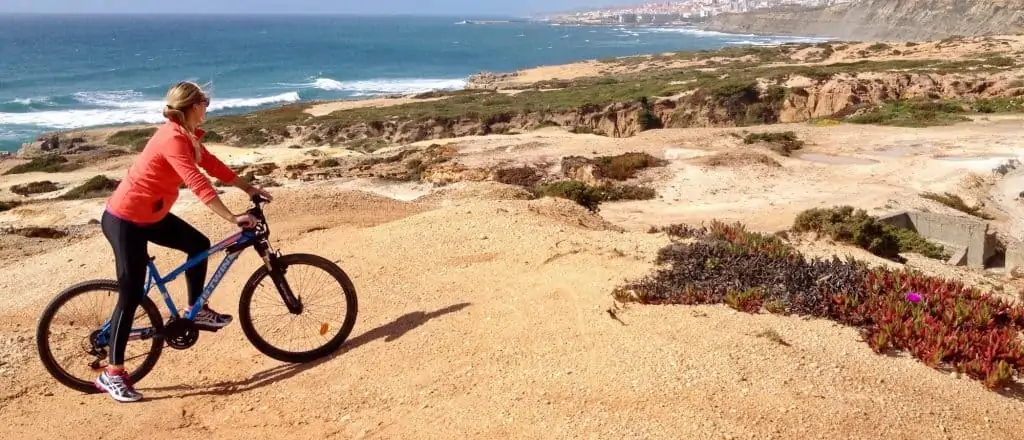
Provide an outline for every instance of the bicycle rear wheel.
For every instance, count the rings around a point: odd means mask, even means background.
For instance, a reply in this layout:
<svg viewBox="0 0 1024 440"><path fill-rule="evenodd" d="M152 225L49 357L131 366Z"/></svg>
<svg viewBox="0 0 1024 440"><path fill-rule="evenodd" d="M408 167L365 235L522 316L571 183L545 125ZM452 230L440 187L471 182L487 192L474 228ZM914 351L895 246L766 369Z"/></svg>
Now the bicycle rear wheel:
<svg viewBox="0 0 1024 440"><path fill-rule="evenodd" d="M355 288L349 277L339 266L320 256L308 254L290 254L277 258L274 270L280 272L282 281L286 281L291 291L301 304L302 310L298 313L290 313L266 266L262 266L254 272L242 290L239 300L239 321L245 335L259 352L277 360L292 363L305 363L331 354L343 344L351 332L357 315L357 300ZM282 343L268 341L282 336L300 326L305 336L312 336L315 341L300 348L284 348ZM259 325L260 321L253 318L260 313L268 311L275 316L269 320L269 325ZM306 281L311 278L322 279L327 282L300 287L298 281ZM319 306L344 306L344 311L320 311ZM325 299L311 300L316 295L332 291L336 291ZM336 332L328 338L327 333L332 329Z"/></svg>
<svg viewBox="0 0 1024 440"><path fill-rule="evenodd" d="M111 280L90 280L70 287L59 294L47 305L37 323L36 340L38 354L45 368L58 382L72 389L86 393L98 392L93 382L101 370L107 365L109 336L102 330L110 318L118 297L118 282ZM144 297L136 311L133 328L125 354L125 368L133 382L138 382L152 370L161 354L163 346L162 332L163 322L158 308L148 297ZM76 315L62 316L66 312L81 312Z"/></svg>

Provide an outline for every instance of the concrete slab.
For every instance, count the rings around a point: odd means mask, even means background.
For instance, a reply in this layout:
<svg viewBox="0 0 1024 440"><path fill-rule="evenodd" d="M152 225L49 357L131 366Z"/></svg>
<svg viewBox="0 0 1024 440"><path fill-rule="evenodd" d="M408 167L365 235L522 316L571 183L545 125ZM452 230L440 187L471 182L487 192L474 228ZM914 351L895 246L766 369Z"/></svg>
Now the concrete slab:
<svg viewBox="0 0 1024 440"><path fill-rule="evenodd" d="M948 262L954 265L965 265L976 268L984 268L987 261L997 252L998 246L994 233L990 233L990 225L984 220L958 216L916 211L902 211L879 217L879 220L897 227L914 230L923 237L940 244L953 251L953 255Z"/></svg>
<svg viewBox="0 0 1024 440"><path fill-rule="evenodd" d="M967 264L968 248L966 247L958 247L951 255L951 257L945 263L956 266L965 265Z"/></svg>

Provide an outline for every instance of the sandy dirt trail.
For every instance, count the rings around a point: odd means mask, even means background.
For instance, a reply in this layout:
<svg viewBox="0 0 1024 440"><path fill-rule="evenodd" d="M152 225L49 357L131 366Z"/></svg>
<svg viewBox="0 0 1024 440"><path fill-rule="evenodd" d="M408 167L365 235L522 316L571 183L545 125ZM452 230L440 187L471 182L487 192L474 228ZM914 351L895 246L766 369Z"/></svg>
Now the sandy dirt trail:
<svg viewBox="0 0 1024 440"><path fill-rule="evenodd" d="M610 291L622 282L647 274L666 236L643 232L652 224L738 219L755 229L771 231L788 227L797 211L848 202L877 212L914 207L941 210L945 207L916 197L922 191L960 190L970 173L991 177L991 168L1022 155L1020 118L995 118L923 130L857 126L817 127L798 125L763 128L772 131L794 129L809 145L789 159L743 143L727 129L649 131L625 140L541 130L528 134L451 140L468 167L510 163L556 164L562 156L646 151L671 160L669 167L647 171L639 179L658 188L659 200L604 204L599 217L566 200L491 200L519 193L498 186L457 184L418 200L425 188L412 184L375 187L362 180L272 188L279 199L267 207L275 244L285 252L312 252L338 262L351 275L359 294L359 317L350 339L338 355L312 365L288 366L259 354L244 337L237 323L216 334L203 333L198 344L186 352L167 349L156 368L139 386L147 401L121 406L102 394L82 395L56 384L43 370L33 348L35 318L53 294L76 281L113 276L112 254L98 230L45 252L0 261L0 371L10 382L0 393L0 439L100 438L208 439L319 438L683 438L1004 439L1018 438L1024 403L1021 391L991 392L975 381L932 370L912 358L876 356L853 330L819 320L746 315L722 306L693 307L615 306ZM85 223L102 209L100 199L28 207L3 212L0 222L60 225ZM228 275L211 301L218 310L236 314L238 291L259 261L247 252ZM1002 220L1017 225L1022 212L1013 198L1023 170L1014 170L990 189ZM184 193L175 210L215 240L232 231ZM705 161L727 152L766 153L778 166L733 159L711 168ZM800 248L816 255L844 252L871 259L864 251L803 242ZM153 246L159 267L165 270L183 261L180 254ZM238 210L246 202L231 190L225 201ZM184 279L170 285L177 301L184 300ZM963 269L935 268L952 276L965 276ZM264 154L300 154L281 148ZM929 262L911 259L911 265L928 267Z"/></svg>
<svg viewBox="0 0 1024 440"><path fill-rule="evenodd" d="M668 241L663 235L615 231L567 200L459 202L436 208L323 188L303 191L276 189L282 198L267 210L284 252L312 251L338 261L359 288L360 315L352 336L339 355L318 364L301 366L283 365L256 352L245 340L237 323L215 335L204 333L196 346L185 352L168 350L153 373L138 386L149 399L132 405L117 405L105 395L82 395L55 384L41 369L31 350L31 327L39 309L56 288L84 278L109 275L110 256L101 236L77 243L62 252L36 256L3 270L4 353L22 353L4 366L9 382L0 398L0 439L86 438L221 439L306 438L784 438L1015 438L1024 403L986 390L977 382L934 371L911 359L876 356L851 330L822 321L739 314L725 307L629 307L609 317L610 290L621 281L646 274L657 249ZM240 284L257 263L252 254L243 257L213 300L214 307L233 312ZM212 237L227 233L228 226L215 223L201 210L181 210ZM169 252L155 252L163 268L178 260ZM757 335L768 329L779 333L785 345ZM176 281L176 296L183 293L181 281Z"/></svg>

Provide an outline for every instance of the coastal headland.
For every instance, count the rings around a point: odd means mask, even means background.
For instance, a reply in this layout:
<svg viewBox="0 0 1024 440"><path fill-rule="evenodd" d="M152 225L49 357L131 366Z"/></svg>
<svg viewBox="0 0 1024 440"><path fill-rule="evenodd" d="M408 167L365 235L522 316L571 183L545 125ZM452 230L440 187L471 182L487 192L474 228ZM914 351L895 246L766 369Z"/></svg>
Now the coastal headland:
<svg viewBox="0 0 1024 440"><path fill-rule="evenodd" d="M360 295L359 319L341 354L314 365L283 365L256 352L237 325L202 337L189 351L166 350L157 367L138 387L150 399L135 405L116 405L105 395L70 392L43 373L35 352L35 319L57 292L81 280L114 277L112 255L97 222L107 196L155 128L145 125L46 133L0 163L0 370L10 383L0 393L0 437L26 439L144 436L151 438L797 438L1017 438L1024 409L1019 374L1024 368L1024 307L1020 305L1023 205L1024 36L996 35L913 41L837 41L646 55L474 75L465 89L354 101L300 103L208 120L206 146L247 178L267 187L278 198L267 207L275 248L325 255L348 271ZM183 189L176 212L215 240L233 231ZM246 253L212 298L214 308L233 313L239 289L260 261ZM150 246L161 269L183 261L180 253ZM236 191L223 187L226 204L240 212L247 204ZM897 225L900 213L912 213L916 228ZM171 284L175 299L184 298L184 280ZM981 242L960 240L978 231Z"/></svg>

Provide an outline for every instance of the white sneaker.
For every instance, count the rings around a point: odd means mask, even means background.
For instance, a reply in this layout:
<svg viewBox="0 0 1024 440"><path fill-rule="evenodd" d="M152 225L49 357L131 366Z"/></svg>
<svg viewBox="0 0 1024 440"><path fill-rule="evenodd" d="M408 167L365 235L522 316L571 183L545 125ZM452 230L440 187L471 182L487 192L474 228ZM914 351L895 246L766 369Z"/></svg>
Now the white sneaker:
<svg viewBox="0 0 1024 440"><path fill-rule="evenodd" d="M130 378L124 370L117 373L111 374L105 369L94 382L95 387L102 391L106 391L115 400L121 402L134 402L139 400L143 397L140 393L136 392L131 383Z"/></svg>

